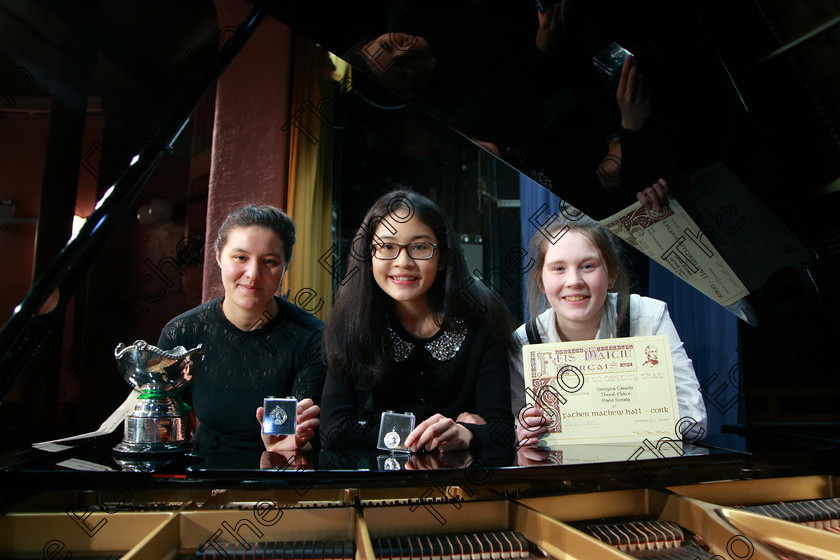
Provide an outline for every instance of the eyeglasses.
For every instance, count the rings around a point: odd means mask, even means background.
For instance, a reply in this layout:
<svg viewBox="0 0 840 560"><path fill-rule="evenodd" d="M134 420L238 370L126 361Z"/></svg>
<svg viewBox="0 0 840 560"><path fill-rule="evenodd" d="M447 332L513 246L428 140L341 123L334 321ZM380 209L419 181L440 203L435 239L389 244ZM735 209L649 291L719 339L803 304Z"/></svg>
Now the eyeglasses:
<svg viewBox="0 0 840 560"><path fill-rule="evenodd" d="M392 260L398 257L403 248L406 250L410 258L417 260L427 260L433 258L436 249L438 244L419 242L405 245L393 243L382 243L372 244L371 247L373 254L377 259L384 260Z"/></svg>

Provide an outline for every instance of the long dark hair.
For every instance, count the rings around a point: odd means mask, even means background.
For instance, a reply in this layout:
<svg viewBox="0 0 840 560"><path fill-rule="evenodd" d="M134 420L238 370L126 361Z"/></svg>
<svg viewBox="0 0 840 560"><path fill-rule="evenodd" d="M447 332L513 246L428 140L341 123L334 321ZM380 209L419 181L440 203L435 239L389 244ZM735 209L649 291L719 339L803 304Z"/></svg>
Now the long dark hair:
<svg viewBox="0 0 840 560"><path fill-rule="evenodd" d="M505 304L470 274L450 220L436 204L424 196L410 190L396 190L381 196L369 210L351 244L347 270L337 292L330 319L323 333L325 361L330 372L358 380L361 385L373 384L387 374L393 362L393 352L387 331L389 317L393 315L393 300L380 289L373 277L371 247L377 227L382 224L391 229L416 217L431 228L438 240L441 268L427 294L430 311L439 320L441 329L448 329L455 319L463 319L471 330L484 324L500 346L513 353L513 322Z"/></svg>
<svg viewBox="0 0 840 560"><path fill-rule="evenodd" d="M543 289L542 272L549 243L553 244L570 231L580 233L589 239L599 251L613 286L609 291L620 293L622 304L616 315L616 330L629 309L629 282L627 274L620 257L621 251L618 239L598 222L586 216L574 219L557 216L548 226L537 231L530 242L529 254L536 255L536 265L529 270L528 279L528 298L531 317L535 316L548 307L548 302Z"/></svg>

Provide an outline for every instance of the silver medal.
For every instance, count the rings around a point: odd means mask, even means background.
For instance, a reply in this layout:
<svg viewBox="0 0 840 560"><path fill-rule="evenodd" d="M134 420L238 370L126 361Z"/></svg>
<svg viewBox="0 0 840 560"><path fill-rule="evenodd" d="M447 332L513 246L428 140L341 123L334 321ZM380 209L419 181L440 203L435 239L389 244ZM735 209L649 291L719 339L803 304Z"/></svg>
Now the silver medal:
<svg viewBox="0 0 840 560"><path fill-rule="evenodd" d="M383 439L383 442L387 448L392 449L396 448L400 445L401 439L399 435L396 431L394 426L391 431L386 434Z"/></svg>
<svg viewBox="0 0 840 560"><path fill-rule="evenodd" d="M278 405L271 411L270 416L274 425L280 426L285 423L288 417L286 412Z"/></svg>

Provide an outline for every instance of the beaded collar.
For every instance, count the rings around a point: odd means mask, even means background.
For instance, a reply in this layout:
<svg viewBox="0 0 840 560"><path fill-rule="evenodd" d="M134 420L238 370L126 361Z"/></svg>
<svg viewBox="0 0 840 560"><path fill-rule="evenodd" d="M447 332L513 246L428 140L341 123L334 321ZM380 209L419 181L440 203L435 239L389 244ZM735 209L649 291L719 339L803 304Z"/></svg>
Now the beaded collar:
<svg viewBox="0 0 840 560"><path fill-rule="evenodd" d="M423 345L426 350L438 361L446 361L452 359L458 352L466 337L467 331L466 323L461 319L455 319L449 329L433 340ZM401 338L391 327L387 326L390 341L394 349L394 358L396 362L401 362L407 359L415 347L415 343Z"/></svg>

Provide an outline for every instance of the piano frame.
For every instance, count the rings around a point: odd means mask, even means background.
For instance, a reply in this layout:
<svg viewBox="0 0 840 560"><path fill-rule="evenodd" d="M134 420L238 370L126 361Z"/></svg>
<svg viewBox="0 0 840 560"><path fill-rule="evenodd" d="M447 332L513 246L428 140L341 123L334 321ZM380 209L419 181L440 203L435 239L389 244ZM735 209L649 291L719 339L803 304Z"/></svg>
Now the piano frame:
<svg viewBox="0 0 840 560"><path fill-rule="evenodd" d="M555 559L632 558L572 526L568 523L612 517L670 520L703 537L713 553L725 558L773 559L778 557L762 543L786 546L819 558L835 560L840 557L840 535L726 508L673 492L639 489L553 495L529 498L499 495L492 499L429 500L418 488L406 488L398 492L407 503L380 505L362 504L358 489L315 491L317 500L295 501L293 491L238 491L203 489L144 496L183 502L174 511L95 511L93 507L76 511L46 512L17 511L0 517L0 556L43 553L45 558L112 553L120 554L123 560L154 560L167 559L212 547L214 542L236 542L251 544L260 541L351 539L356 543L355 560L375 560L371 538L463 533L497 530L514 530ZM819 486L835 494L839 482L833 477L801 477L788 479L724 482L718 484L745 488L744 499L758 495L756 488ZM702 484L679 486L680 491L690 493L704 492ZM27 507L38 507L37 499ZM740 553L749 548L749 557Z"/></svg>

